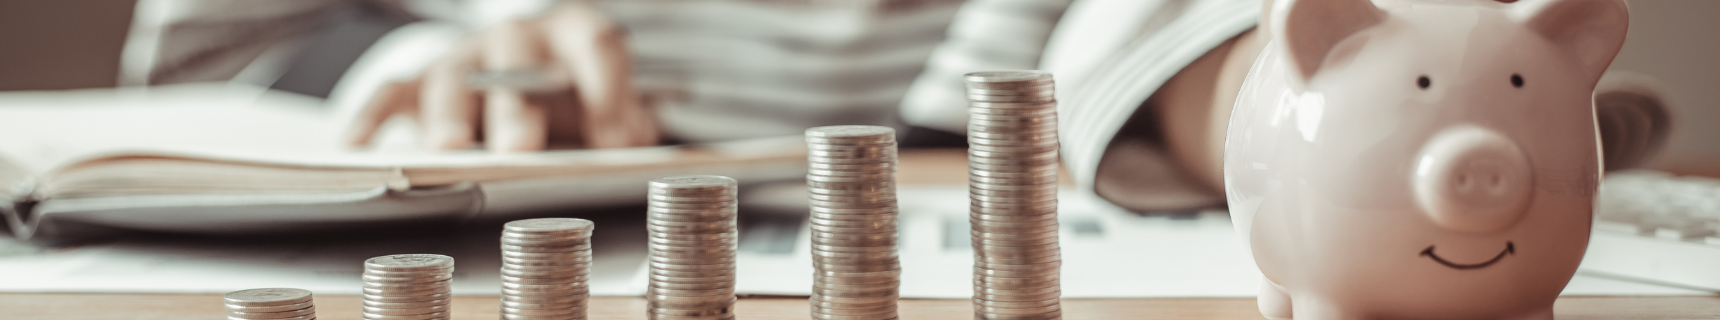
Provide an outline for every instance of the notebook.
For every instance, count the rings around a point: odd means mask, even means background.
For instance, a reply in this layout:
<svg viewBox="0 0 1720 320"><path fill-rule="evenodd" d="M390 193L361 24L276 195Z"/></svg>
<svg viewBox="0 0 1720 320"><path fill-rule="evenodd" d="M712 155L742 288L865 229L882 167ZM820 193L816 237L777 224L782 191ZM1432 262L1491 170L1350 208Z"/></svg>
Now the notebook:
<svg viewBox="0 0 1720 320"><path fill-rule="evenodd" d="M137 89L116 89L0 93L0 162L0 199L12 203L0 209L13 236L25 239L65 239L129 230L223 234L297 232L415 222L453 221L588 206L617 205L643 201L647 178L686 174L724 174L746 182L795 179L804 175L805 145L798 137L767 138L707 144L600 150L557 150L533 153L495 154L478 150L438 152L417 149L406 120L390 123L374 146L357 151L339 144L343 123L318 100L285 93L224 84L200 84Z"/></svg>

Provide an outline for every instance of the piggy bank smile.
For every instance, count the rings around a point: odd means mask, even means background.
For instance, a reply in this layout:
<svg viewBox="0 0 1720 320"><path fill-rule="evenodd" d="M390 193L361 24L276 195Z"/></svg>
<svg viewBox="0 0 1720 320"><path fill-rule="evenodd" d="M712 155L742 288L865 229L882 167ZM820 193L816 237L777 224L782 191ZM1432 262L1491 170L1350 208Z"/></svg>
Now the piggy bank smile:
<svg viewBox="0 0 1720 320"><path fill-rule="evenodd" d="M1507 241L1504 250L1499 253L1491 259L1484 262L1469 264L1455 263L1442 258L1435 253L1435 246L1431 245L1421 252L1420 255L1447 267L1460 270L1485 268L1503 260L1506 256L1515 254L1514 243Z"/></svg>

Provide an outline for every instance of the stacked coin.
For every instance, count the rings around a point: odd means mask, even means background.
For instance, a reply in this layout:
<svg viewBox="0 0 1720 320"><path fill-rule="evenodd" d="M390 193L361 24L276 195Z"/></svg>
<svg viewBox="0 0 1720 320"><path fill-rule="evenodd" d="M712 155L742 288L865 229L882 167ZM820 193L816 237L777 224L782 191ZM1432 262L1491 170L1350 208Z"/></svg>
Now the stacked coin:
<svg viewBox="0 0 1720 320"><path fill-rule="evenodd" d="M815 276L810 300L812 319L879 320L896 318L900 268L897 252L897 209L895 179L897 152L893 128L877 126L829 126L809 129L805 134L809 150L809 169L807 179L811 213L812 248Z"/></svg>
<svg viewBox="0 0 1720 320"><path fill-rule="evenodd" d="M648 183L649 283L647 294L647 314L650 319L733 319L736 250L737 242L736 219L736 180L721 176L678 176L653 179Z"/></svg>
<svg viewBox="0 0 1720 320"><path fill-rule="evenodd" d="M970 218L974 251L974 298L976 319L1061 319L1060 296L1060 250L1058 242L1057 203L1058 140L1054 83L1050 74L1036 71L996 71L965 74L970 115L969 130Z"/></svg>
<svg viewBox="0 0 1720 320"><path fill-rule="evenodd" d="M365 270L363 274L363 318L369 320L421 320L448 319L450 314L451 279L454 268L454 259L448 256L431 254L398 254L371 258L364 262Z"/></svg>
<svg viewBox="0 0 1720 320"><path fill-rule="evenodd" d="M590 237L594 224L588 220L569 218L545 218L513 221L505 224L501 240L503 265L501 269L502 286L501 319L565 320L585 319L589 293L588 280L591 255Z"/></svg>
<svg viewBox="0 0 1720 320"><path fill-rule="evenodd" d="M224 296L225 304L229 320L316 320L315 309L312 299L312 293L308 290L288 288L264 288L237 291L229 293Z"/></svg>

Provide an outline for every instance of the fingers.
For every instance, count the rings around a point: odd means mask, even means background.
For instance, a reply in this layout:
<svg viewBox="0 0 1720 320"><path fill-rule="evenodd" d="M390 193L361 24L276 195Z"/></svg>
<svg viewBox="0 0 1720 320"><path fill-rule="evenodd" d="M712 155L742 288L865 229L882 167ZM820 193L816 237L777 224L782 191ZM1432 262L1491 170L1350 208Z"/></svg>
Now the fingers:
<svg viewBox="0 0 1720 320"><path fill-rule="evenodd" d="M380 127L395 114L401 113L418 105L418 97L419 81L396 82L384 85L359 111L352 120L348 127L344 142L350 147L361 147L369 144Z"/></svg>
<svg viewBox="0 0 1720 320"><path fill-rule="evenodd" d="M484 89L484 114L485 144L488 149L495 152L512 152L539 151L545 148L548 131L547 107L541 101L528 99L520 89L499 87ZM484 35L481 59L486 71L506 71L540 67L541 37L522 23L506 23L492 29Z"/></svg>
<svg viewBox="0 0 1720 320"><path fill-rule="evenodd" d="M583 134L586 146L592 148L634 147L656 144L659 140L659 132L653 115L640 104L631 81L631 63L627 52L625 36L619 27L588 6L568 3L555 15L542 21L547 36L550 54L563 63L575 83L583 111Z"/></svg>
<svg viewBox="0 0 1720 320"><path fill-rule="evenodd" d="M424 142L427 148L441 150L469 149L475 142L478 117L477 108L477 97L464 81L464 77L475 67L477 47L481 42L477 40L471 40L457 46L446 56L435 64L426 72L419 91L419 100L422 111L422 123L424 127Z"/></svg>

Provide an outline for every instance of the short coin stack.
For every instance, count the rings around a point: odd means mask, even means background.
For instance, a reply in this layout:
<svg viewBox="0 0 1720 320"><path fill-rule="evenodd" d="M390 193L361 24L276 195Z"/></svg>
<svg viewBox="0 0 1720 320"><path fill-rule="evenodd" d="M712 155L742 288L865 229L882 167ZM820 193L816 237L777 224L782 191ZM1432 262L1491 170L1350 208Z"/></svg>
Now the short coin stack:
<svg viewBox="0 0 1720 320"><path fill-rule="evenodd" d="M544 218L513 221L505 224L501 240L503 265L501 269L501 318L507 320L523 319L542 320L564 320L585 319L589 292L588 281L591 258L590 236L594 226L591 221L571 218Z"/></svg>
<svg viewBox="0 0 1720 320"><path fill-rule="evenodd" d="M1057 202L1058 140L1054 83L1050 74L1036 71L996 71L965 74L970 115L969 128L970 217L974 250L975 319L1061 319L1060 296L1060 250L1058 239Z"/></svg>
<svg viewBox="0 0 1720 320"><path fill-rule="evenodd" d="M446 319L450 317L450 298L452 273L454 269L454 259L448 256L432 254L398 254L371 258L364 262L365 270L363 274L363 318L369 320L425 320Z"/></svg>
<svg viewBox="0 0 1720 320"><path fill-rule="evenodd" d="M830 126L808 129L805 134L809 150L809 169L807 179L811 212L812 252L815 274L810 302L812 319L880 320L897 318L897 301L901 270L897 250L897 209L895 179L897 152L893 128L878 126Z"/></svg>
<svg viewBox="0 0 1720 320"><path fill-rule="evenodd" d="M653 179L648 183L649 283L647 294L647 314L650 319L733 319L736 250L737 246L736 215L736 180L721 176L678 176Z"/></svg>
<svg viewBox="0 0 1720 320"><path fill-rule="evenodd" d="M310 291L301 289L285 288L263 288L237 291L229 293L224 296L225 304L229 320L312 320L316 319L315 309Z"/></svg>

